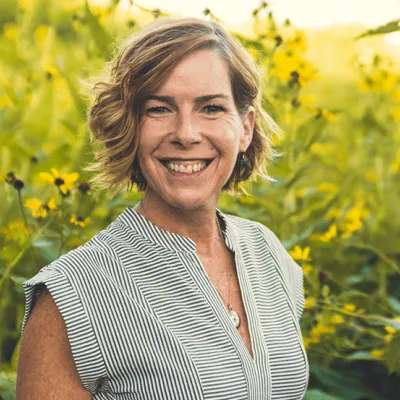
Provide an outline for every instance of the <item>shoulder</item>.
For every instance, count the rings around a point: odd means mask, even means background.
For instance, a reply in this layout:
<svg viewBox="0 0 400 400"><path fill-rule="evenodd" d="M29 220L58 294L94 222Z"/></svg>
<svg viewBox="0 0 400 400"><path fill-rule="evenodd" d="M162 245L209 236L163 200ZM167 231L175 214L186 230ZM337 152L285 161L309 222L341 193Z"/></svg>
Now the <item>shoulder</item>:
<svg viewBox="0 0 400 400"><path fill-rule="evenodd" d="M113 230L110 224L106 229L100 231L84 243L70 250L44 267L40 272L48 270L55 270L64 275L69 276L72 274L86 273L93 269L106 269L111 265L119 264L119 261L117 253L115 249L118 237L113 231Z"/></svg>
<svg viewBox="0 0 400 400"><path fill-rule="evenodd" d="M68 339L65 323L48 289L44 286L41 291L21 339L21 346L18 365L17 382L17 398L39 397L66 399L71 393L77 399L92 399L91 393L83 385L75 366Z"/></svg>
<svg viewBox="0 0 400 400"><path fill-rule="evenodd" d="M285 252L285 249L283 245L276 234L269 228L260 222L251 220L241 217L230 214L225 214L226 217L240 235L242 238L244 233L250 234L246 237L251 238L253 234L253 236L257 237L261 236L266 242L268 246L271 246L281 252Z"/></svg>

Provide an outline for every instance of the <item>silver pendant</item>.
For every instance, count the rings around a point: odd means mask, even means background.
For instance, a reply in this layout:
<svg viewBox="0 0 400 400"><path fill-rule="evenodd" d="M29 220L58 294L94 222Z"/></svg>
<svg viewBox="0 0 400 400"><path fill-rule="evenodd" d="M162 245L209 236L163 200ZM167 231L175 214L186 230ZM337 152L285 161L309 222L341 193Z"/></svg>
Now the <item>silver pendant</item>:
<svg viewBox="0 0 400 400"><path fill-rule="evenodd" d="M230 318L236 328L239 328L240 324L240 318L238 314L238 313L231 309L228 313L229 313Z"/></svg>

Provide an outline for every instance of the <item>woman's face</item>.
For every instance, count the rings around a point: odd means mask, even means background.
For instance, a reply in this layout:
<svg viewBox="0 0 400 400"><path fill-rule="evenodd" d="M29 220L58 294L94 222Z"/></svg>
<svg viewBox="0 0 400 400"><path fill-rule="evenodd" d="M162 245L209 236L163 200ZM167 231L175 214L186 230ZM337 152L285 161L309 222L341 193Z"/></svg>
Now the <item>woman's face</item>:
<svg viewBox="0 0 400 400"><path fill-rule="evenodd" d="M164 202L171 206L191 210L207 205L216 205L220 191L231 175L239 152L245 151L251 142L254 124L254 109L250 108L246 115L240 116L236 107L232 93L228 68L221 56L214 50L200 50L183 59L176 67L157 91L149 95L144 105L144 111L139 130L139 140L138 159L141 170L148 184L146 198L151 201ZM170 168L179 169L178 173Z"/></svg>

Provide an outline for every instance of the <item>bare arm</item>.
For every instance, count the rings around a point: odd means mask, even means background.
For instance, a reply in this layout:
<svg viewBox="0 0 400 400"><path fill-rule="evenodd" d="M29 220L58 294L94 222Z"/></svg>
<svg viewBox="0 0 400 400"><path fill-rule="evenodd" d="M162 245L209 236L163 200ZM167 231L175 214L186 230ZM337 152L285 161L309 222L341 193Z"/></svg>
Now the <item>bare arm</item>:
<svg viewBox="0 0 400 400"><path fill-rule="evenodd" d="M50 293L45 288L40 294L26 324L21 342L17 373L16 400L35 400L44 399L51 400L55 399L60 400L92 400L92 394L85 389L80 380L72 355L71 349L68 341L65 323Z"/></svg>

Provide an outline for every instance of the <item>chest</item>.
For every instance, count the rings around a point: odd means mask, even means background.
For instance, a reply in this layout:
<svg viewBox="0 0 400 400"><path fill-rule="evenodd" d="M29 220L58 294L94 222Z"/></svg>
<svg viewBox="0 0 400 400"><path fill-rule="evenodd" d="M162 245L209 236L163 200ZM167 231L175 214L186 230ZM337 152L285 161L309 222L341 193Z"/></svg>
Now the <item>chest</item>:
<svg viewBox="0 0 400 400"><path fill-rule="evenodd" d="M255 250L236 254L227 251L224 257L213 258L182 253L160 257L153 253L154 249L149 247L145 257L138 258L136 254L123 252L119 255L124 265L113 278L96 286L90 286L89 291L101 287L101 293L88 294L91 299L103 298L112 299L112 306L93 308L103 313L105 309L109 313L92 319L102 354L113 354L105 359L113 390L117 393L127 393L127 382L125 377L129 377L129 391L136 393L138 398L227 400L240 398L253 400L286 398L301 399L306 382L306 361L300 345L300 337L294 326L285 293L281 287L279 275L271 260ZM230 292L233 308L241 316L241 325L238 330L230 325L227 314Z"/></svg>
<svg viewBox="0 0 400 400"><path fill-rule="evenodd" d="M230 310L228 305L231 305L233 310L239 315L240 320L240 324L238 328L238 332L251 357L254 358L253 350L246 309L243 298L242 290L237 272L234 253L230 252L226 252L225 254L221 253L218 257L199 256L200 259L210 281L217 290L220 298L227 312Z"/></svg>

